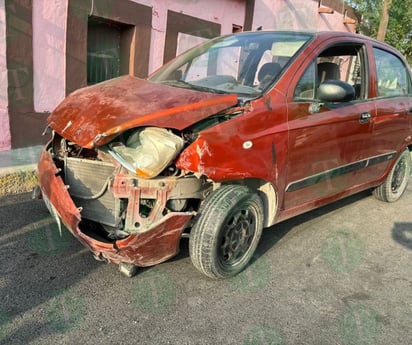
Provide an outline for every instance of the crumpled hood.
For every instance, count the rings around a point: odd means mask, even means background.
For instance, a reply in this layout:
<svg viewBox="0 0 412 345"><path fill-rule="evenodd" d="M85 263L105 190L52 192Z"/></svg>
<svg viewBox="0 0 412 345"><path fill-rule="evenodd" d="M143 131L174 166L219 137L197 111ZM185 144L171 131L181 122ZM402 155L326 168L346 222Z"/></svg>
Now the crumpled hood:
<svg viewBox="0 0 412 345"><path fill-rule="evenodd" d="M131 76L122 76L96 85L77 90L69 95L51 114L48 119L49 126L55 131L69 140L83 147L90 148L105 144L122 132L133 127L144 126L154 126L181 130L207 117L237 104L237 95L226 95L202 92L168 86L151 82Z"/></svg>

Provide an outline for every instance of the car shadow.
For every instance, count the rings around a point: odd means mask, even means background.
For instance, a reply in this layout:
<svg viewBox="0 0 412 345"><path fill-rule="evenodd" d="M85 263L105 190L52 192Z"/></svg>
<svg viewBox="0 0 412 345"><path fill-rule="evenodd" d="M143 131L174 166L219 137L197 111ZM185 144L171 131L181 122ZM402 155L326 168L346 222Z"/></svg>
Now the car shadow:
<svg viewBox="0 0 412 345"><path fill-rule="evenodd" d="M392 233L392 237L396 242L409 249L412 250L412 223L410 222L396 222L394 226Z"/></svg>
<svg viewBox="0 0 412 345"><path fill-rule="evenodd" d="M276 224L269 228L264 229L260 242L252 259L252 263L257 260L276 245L277 242L279 241L297 226L301 225L312 220L332 212L370 196L371 192L367 190L345 198L343 199L316 209L294 217ZM189 257L189 243L188 239L182 239L180 245L180 251L178 255L168 261L176 261ZM412 245L412 238L411 240L411 247Z"/></svg>
<svg viewBox="0 0 412 345"><path fill-rule="evenodd" d="M256 252L255 257L257 259L262 256L268 251L275 246L278 241L280 240L296 227L312 220L326 215L339 209L368 197L371 195L371 191L367 190L356 194L324 206L302 214L276 224L269 228L265 229Z"/></svg>

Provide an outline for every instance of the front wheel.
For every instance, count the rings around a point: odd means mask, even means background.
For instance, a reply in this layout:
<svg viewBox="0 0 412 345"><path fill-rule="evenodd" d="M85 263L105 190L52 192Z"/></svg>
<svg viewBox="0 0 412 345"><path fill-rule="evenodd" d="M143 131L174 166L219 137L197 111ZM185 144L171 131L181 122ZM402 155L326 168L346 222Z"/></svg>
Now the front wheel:
<svg viewBox="0 0 412 345"><path fill-rule="evenodd" d="M388 175L385 181L373 191L374 196L378 199L387 202L393 202L398 200L402 195L406 189L409 180L411 169L411 158L409 150L405 149L404 151L398 158Z"/></svg>
<svg viewBox="0 0 412 345"><path fill-rule="evenodd" d="M193 264L199 271L212 278L225 278L235 275L245 268L252 257L260 239L263 227L263 203L259 196L245 186L227 185L216 190L206 199L199 212L198 218L191 231L189 245L190 256Z"/></svg>

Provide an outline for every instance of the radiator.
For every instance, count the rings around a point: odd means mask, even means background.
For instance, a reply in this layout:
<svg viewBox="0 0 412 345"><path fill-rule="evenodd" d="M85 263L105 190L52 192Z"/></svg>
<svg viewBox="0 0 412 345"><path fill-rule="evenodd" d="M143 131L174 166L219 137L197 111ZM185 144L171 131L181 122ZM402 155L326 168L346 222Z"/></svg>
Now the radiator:
<svg viewBox="0 0 412 345"><path fill-rule="evenodd" d="M65 183L70 186L68 190L77 207L82 207L81 217L114 227L118 225L120 221L120 217L122 210L122 201L114 197L108 190L107 186L114 171L114 166L105 162L86 159L74 158L69 157L65 161Z"/></svg>

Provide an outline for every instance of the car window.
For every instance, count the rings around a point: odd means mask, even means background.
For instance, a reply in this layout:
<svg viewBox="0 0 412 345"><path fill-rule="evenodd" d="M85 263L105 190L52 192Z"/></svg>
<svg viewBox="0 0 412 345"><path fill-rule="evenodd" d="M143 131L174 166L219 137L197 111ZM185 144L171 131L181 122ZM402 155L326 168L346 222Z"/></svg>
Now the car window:
<svg viewBox="0 0 412 345"><path fill-rule="evenodd" d="M411 83L409 74L404 64L397 56L393 54L378 48L374 48L374 52L376 63L377 85L377 89L378 97L388 97L405 95L411 93Z"/></svg>
<svg viewBox="0 0 412 345"><path fill-rule="evenodd" d="M185 73L185 81L189 82L208 77L210 74L210 69L213 68L216 75L220 75L229 76L235 79L238 77L240 67L243 63L247 55L243 53L239 47L225 47L216 52L207 52L194 59L190 65L185 65L180 69L182 74ZM213 64L209 63L213 60Z"/></svg>
<svg viewBox="0 0 412 345"><path fill-rule="evenodd" d="M259 84L260 82L258 76L258 71L262 70L263 65L267 64L272 62L273 57L270 50L266 50L262 55L258 64L255 75L253 83L254 86Z"/></svg>
<svg viewBox="0 0 412 345"><path fill-rule="evenodd" d="M251 32L220 37L204 43L184 53L168 64L162 67L151 76L149 80L171 86L209 92L237 94L243 100L257 97L271 88L286 68L313 37L313 35L305 33L283 32L279 33L267 32Z"/></svg>
<svg viewBox="0 0 412 345"><path fill-rule="evenodd" d="M321 52L313 62L309 65L297 84L294 93L294 99L297 101L306 101L316 99L317 88L322 83L328 80L339 80L349 84L355 89L356 99L361 100L367 98L367 90L366 59L364 59L364 54L363 45L353 45L345 44L331 47Z"/></svg>

